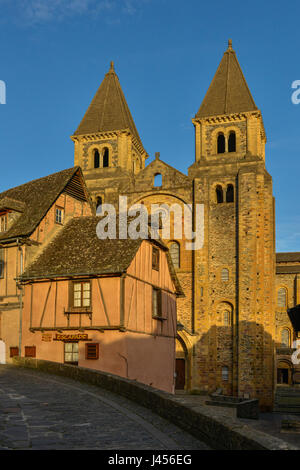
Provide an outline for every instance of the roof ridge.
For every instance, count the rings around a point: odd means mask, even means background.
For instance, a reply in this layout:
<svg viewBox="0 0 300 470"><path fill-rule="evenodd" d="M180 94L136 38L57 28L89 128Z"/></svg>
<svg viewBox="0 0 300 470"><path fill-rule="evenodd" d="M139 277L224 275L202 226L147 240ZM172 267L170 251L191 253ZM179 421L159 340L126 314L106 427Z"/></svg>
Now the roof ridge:
<svg viewBox="0 0 300 470"><path fill-rule="evenodd" d="M76 171L81 167L79 166L75 166L67 169L56 172L49 175L48 175L34 179L22 184L5 190L0 193L0 201L3 194L4 195L8 192L22 187L30 184L35 183L44 179L49 178L56 175L61 174L64 172L68 172L69 170L72 174L72 169L75 174L75 169ZM8 196L3 196L6 197Z"/></svg>

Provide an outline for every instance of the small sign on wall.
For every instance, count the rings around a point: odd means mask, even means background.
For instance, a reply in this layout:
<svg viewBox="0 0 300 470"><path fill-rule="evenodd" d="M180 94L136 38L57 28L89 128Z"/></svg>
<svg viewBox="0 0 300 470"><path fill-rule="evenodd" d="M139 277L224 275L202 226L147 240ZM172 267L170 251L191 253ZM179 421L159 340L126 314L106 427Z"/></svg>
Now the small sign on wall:
<svg viewBox="0 0 300 470"><path fill-rule="evenodd" d="M89 341L88 334L56 334L56 336L54 339L54 341Z"/></svg>
<svg viewBox="0 0 300 470"><path fill-rule="evenodd" d="M52 335L50 334L44 334L46 333L42 334L42 341L47 342L51 342L52 340Z"/></svg>

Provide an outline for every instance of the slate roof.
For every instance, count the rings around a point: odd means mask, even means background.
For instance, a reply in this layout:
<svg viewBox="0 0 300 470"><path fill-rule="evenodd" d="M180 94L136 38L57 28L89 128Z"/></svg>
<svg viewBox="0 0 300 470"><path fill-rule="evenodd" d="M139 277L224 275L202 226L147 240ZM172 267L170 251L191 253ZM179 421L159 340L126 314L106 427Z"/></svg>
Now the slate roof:
<svg viewBox="0 0 300 470"><path fill-rule="evenodd" d="M230 39L228 43L228 48L225 52L214 77L195 118L198 118L243 112L254 111L258 109L255 104L236 56L235 52L232 48L232 43Z"/></svg>
<svg viewBox="0 0 300 470"><path fill-rule="evenodd" d="M276 268L276 274L295 274L300 273L300 265L289 265L283 266L277 265Z"/></svg>
<svg viewBox="0 0 300 470"><path fill-rule="evenodd" d="M70 220L66 225L33 263L27 267L20 280L40 279L84 275L118 275L126 272L144 239L108 239L103 240L98 238L96 232L96 228L100 219L97 215L87 217L78 217ZM167 252L168 260L171 276L176 287L177 295L184 295L174 269L167 247L159 240L151 240Z"/></svg>
<svg viewBox="0 0 300 470"><path fill-rule="evenodd" d="M105 76L99 88L74 135L81 135L112 131L124 130L129 129L143 148L142 143L131 114L123 92L117 75L115 72L113 63L111 63L111 67L109 71Z"/></svg>
<svg viewBox="0 0 300 470"><path fill-rule="evenodd" d="M77 166L24 184L0 193L0 207L16 210L21 213L20 217L15 221L9 230L0 234L0 241L14 238L27 236L31 235L42 219L46 214L55 201L76 174L82 175L81 168Z"/></svg>
<svg viewBox="0 0 300 470"><path fill-rule="evenodd" d="M298 262L300 263L300 252L282 252L276 254L276 262L279 263Z"/></svg>

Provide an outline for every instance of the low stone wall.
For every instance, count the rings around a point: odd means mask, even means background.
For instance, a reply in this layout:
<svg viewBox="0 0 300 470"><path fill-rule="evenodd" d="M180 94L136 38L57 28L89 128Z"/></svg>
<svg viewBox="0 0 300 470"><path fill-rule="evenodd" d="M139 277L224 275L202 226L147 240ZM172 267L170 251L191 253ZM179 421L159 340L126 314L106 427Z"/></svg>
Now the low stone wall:
<svg viewBox="0 0 300 470"><path fill-rule="evenodd" d="M236 408L236 414L237 418L259 419L259 401L256 399L247 399L221 395L217 394L210 394L210 401L205 401L206 405L212 406L227 407Z"/></svg>
<svg viewBox="0 0 300 470"><path fill-rule="evenodd" d="M125 397L150 409L154 412L185 430L206 443L213 449L224 450L292 450L296 448L280 439L276 438L247 426L230 417L222 417L215 415L212 410L200 405L194 406L179 403L173 395L160 391L139 383L110 374L80 367L68 365L35 359L23 358L14 358L14 364L18 366L38 369L45 372L68 377L83 382L95 385Z"/></svg>

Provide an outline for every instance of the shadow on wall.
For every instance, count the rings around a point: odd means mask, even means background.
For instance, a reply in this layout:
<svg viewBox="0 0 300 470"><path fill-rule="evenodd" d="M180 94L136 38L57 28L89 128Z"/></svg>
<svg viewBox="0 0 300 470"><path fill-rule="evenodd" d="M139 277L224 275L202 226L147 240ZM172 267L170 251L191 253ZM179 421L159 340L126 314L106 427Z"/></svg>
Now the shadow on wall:
<svg viewBox="0 0 300 470"><path fill-rule="evenodd" d="M66 359L71 359L69 363L75 363L68 354L72 354L66 350L66 345L74 344L78 344L74 351L78 351L78 366L84 367L110 373L139 382L170 393L174 391L175 342L174 338L167 338L163 336L155 335L151 336L127 332L113 331L105 331L102 333L91 330L85 330L84 333L88 335L90 342L79 341L78 343L73 343L53 340L56 335L56 331L52 335L52 340L47 342L37 341L41 336L41 332L37 332L30 338L31 344L26 344L23 342L22 354L24 357L24 351L26 346L33 346L33 341L35 341L36 351L36 358L55 362L68 363ZM98 359L87 359L86 349L88 344L98 344ZM77 333L68 330L66 334Z"/></svg>
<svg viewBox="0 0 300 470"><path fill-rule="evenodd" d="M227 326L216 324L203 334L195 346L196 354L193 365L191 388L208 393L221 389L223 394L248 398L258 398L262 407L272 407L274 390L276 382L275 357L275 343L270 334L266 332L260 323L243 321L238 324L224 311L222 318L218 317L217 322L227 323ZM187 355L185 355L186 367L192 367L188 362ZM183 356L177 355L177 359Z"/></svg>

